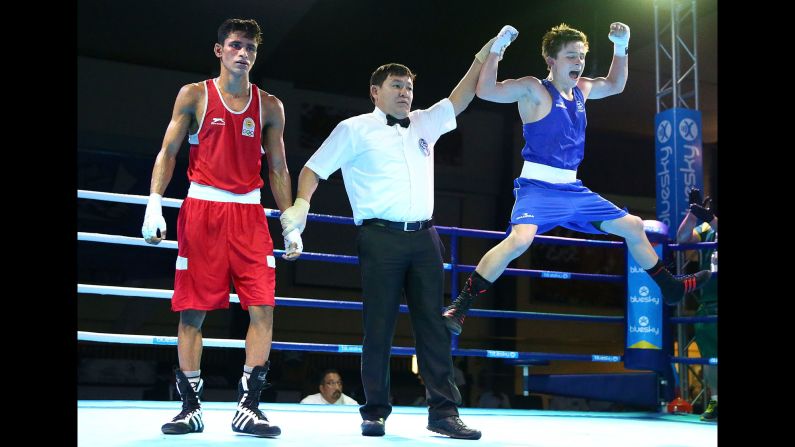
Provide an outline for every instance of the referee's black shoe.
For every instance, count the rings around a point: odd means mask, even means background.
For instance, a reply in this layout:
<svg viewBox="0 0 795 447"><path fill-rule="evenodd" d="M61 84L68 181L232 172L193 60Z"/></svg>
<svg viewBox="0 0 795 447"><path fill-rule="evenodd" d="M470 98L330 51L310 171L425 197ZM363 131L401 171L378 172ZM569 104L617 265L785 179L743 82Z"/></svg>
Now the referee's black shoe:
<svg viewBox="0 0 795 447"><path fill-rule="evenodd" d="M437 433L458 439L463 439L476 440L481 438L481 432L470 428L465 425L458 416L451 416L433 421L429 421L427 429Z"/></svg>
<svg viewBox="0 0 795 447"><path fill-rule="evenodd" d="M361 426L362 436L384 436L385 432L385 422L383 418L380 418L376 420L363 420Z"/></svg>

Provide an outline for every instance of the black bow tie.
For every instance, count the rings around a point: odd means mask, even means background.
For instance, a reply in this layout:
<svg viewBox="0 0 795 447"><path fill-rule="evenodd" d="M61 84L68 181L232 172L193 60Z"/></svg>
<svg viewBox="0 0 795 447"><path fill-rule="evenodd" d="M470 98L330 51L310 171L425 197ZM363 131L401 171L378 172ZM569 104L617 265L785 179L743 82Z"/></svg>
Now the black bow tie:
<svg viewBox="0 0 795 447"><path fill-rule="evenodd" d="M387 119L387 124L388 126L392 126L397 123L398 124L402 127L404 128L408 128L410 123L410 118L408 117L401 119L399 119L391 115L388 114L386 115Z"/></svg>

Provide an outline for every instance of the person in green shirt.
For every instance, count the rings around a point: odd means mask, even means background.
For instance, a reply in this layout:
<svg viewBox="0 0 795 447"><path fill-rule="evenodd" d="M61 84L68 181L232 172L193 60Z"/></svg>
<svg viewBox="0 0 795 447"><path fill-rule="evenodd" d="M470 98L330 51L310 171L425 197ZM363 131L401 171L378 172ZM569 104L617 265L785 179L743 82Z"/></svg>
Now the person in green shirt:
<svg viewBox="0 0 795 447"><path fill-rule="evenodd" d="M690 206L677 231L677 243L717 242L718 218L710 207L711 199L708 197L702 201L700 189L692 188L689 195ZM695 339L702 357L707 358L718 358L717 340L718 323L694 323ZM701 416L702 421L717 421L718 415L718 388L717 365L703 365L704 378L711 394L709 402L705 411ZM696 312L697 316L718 315L717 281L710 281L703 288L693 293L700 304ZM699 270L707 268L717 272L717 248L716 249L699 250L698 265Z"/></svg>

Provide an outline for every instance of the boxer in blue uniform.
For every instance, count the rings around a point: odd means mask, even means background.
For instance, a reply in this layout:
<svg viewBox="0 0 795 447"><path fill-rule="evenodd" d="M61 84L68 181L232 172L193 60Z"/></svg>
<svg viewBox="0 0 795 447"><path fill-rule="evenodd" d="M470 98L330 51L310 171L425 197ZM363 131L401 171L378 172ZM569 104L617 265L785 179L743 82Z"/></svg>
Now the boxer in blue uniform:
<svg viewBox="0 0 795 447"><path fill-rule="evenodd" d="M497 82L497 67L507 47L519 33L508 25L498 35L504 35L507 28L511 39L495 39L480 74L476 94L482 99L502 103L517 103L526 143L522 151L524 162L521 174L514 182L515 203L511 213L511 230L508 237L486 253L466 283L460 294L443 313L448 329L455 334L460 334L466 314L475 297L487 291L494 280L500 276L510 262L528 249L536 234L542 234L559 225L576 231L599 234L609 233L623 237L633 258L645 269L660 287L666 305L676 305L688 293L700 288L710 279L709 270L700 271L695 274L674 276L663 265L646 237L641 219L626 212L587 188L577 178L577 169L584 155L586 119L585 103L589 99L599 99L622 92L628 76L628 45L630 30L626 24L616 22L611 24L608 37L614 44L614 56L607 76L596 78L582 77L589 43L585 34L564 24L552 28L543 36L542 53L549 71L547 78L542 80L531 76Z"/></svg>

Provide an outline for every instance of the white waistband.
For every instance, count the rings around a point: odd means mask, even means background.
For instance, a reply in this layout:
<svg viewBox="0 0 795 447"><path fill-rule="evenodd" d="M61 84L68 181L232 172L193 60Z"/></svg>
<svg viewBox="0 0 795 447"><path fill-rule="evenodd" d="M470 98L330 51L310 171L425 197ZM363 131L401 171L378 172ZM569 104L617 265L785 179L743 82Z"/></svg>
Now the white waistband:
<svg viewBox="0 0 795 447"><path fill-rule="evenodd" d="M219 202L228 202L246 204L260 204L261 195L259 189L253 190L245 194L236 194L214 187L191 182L188 192L188 197L203 200Z"/></svg>
<svg viewBox="0 0 795 447"><path fill-rule="evenodd" d="M526 161L524 163L520 176L524 178L540 180L550 183L571 183L576 181L577 171L575 170L562 169L542 164Z"/></svg>

